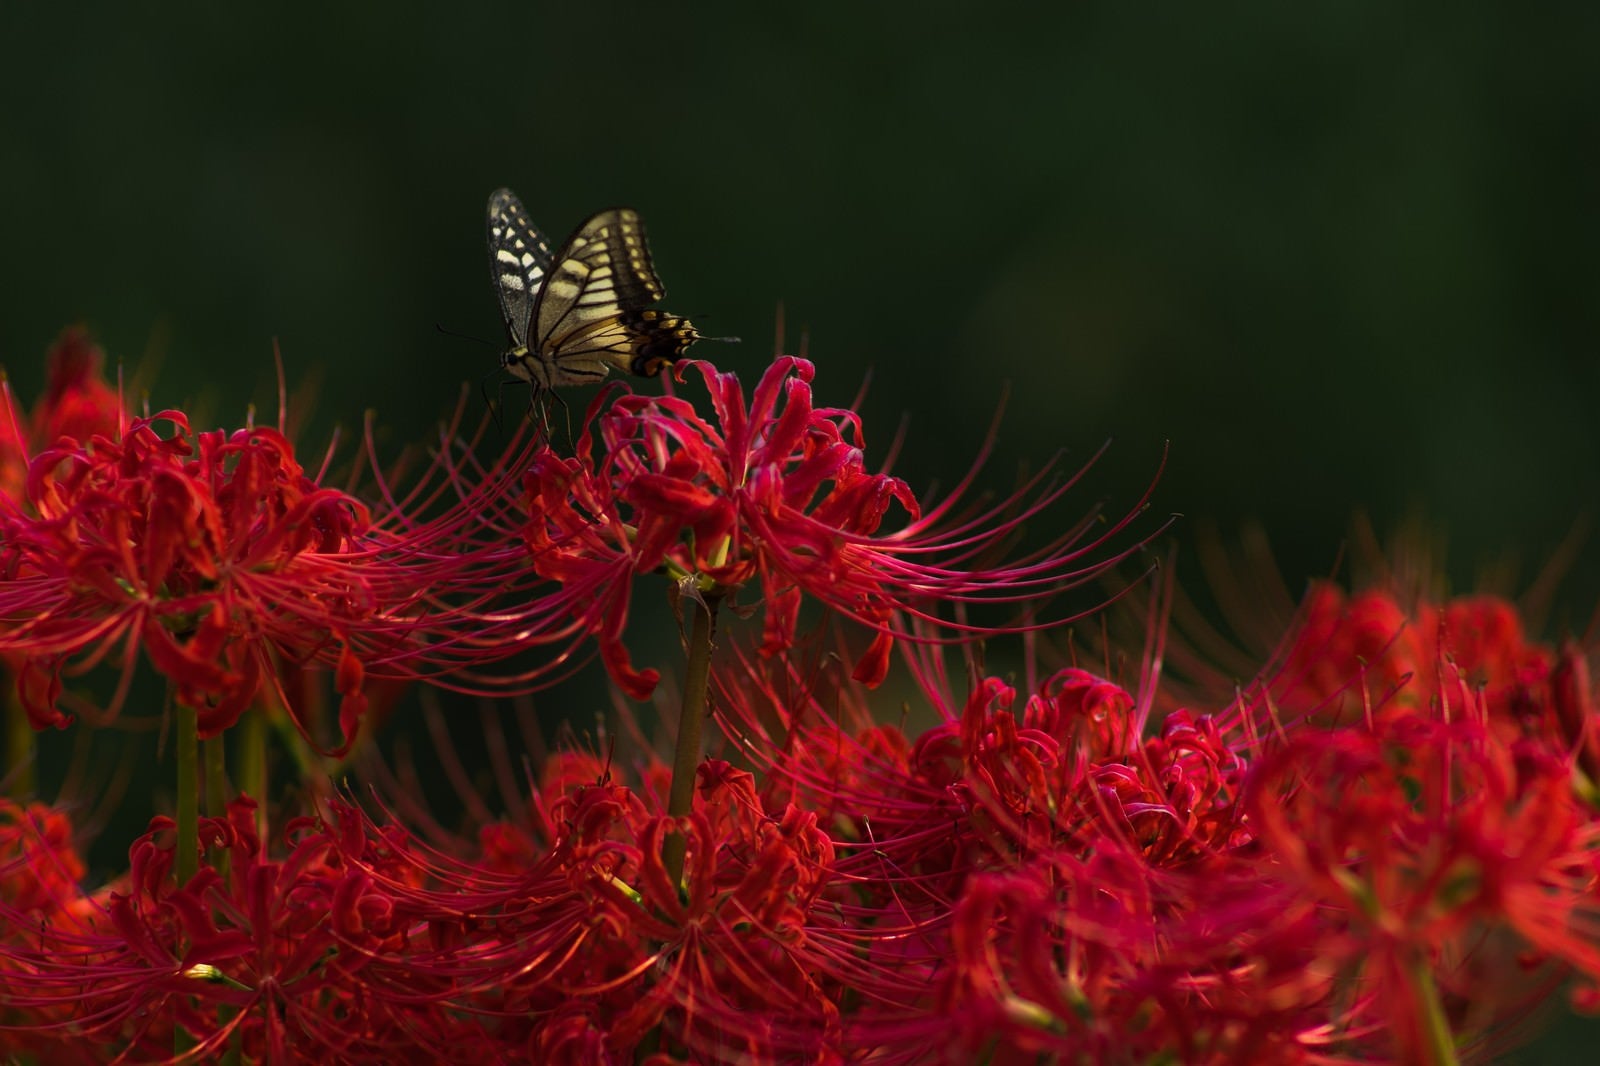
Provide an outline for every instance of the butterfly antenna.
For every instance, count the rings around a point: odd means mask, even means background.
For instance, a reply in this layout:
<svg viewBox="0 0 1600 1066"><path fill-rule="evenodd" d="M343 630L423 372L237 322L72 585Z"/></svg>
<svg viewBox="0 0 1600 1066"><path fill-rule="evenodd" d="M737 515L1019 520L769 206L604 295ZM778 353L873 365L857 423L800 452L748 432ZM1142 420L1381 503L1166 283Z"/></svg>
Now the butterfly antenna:
<svg viewBox="0 0 1600 1066"><path fill-rule="evenodd" d="M701 335L697 333L694 337L695 341L709 341L729 343L741 343L741 338L737 337L717 337ZM696 315L696 320L704 320L705 316Z"/></svg>
<svg viewBox="0 0 1600 1066"><path fill-rule="evenodd" d="M436 321L435 326L437 332L450 337L472 341L492 348L499 347L495 343L474 335L448 329Z"/></svg>

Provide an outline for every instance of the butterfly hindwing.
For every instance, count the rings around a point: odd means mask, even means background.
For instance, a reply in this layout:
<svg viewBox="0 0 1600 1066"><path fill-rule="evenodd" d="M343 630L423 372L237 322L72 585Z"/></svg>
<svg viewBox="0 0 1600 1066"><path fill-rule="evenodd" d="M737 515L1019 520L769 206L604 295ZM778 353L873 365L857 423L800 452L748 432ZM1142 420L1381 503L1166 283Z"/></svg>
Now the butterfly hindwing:
<svg viewBox="0 0 1600 1066"><path fill-rule="evenodd" d="M653 375L678 358L699 335L686 319L648 308L665 294L654 268L640 217L632 209L616 208L599 212L586 221L563 245L535 307L531 329L539 351L547 355L554 379L573 382L599 380L612 368L643 376Z"/></svg>
<svg viewBox="0 0 1600 1066"><path fill-rule="evenodd" d="M531 221L517 196L508 188L500 188L490 195L487 213L487 239L491 263L491 272L511 347L504 361L509 362L513 352L526 348L534 305L544 285L551 258L549 242Z"/></svg>

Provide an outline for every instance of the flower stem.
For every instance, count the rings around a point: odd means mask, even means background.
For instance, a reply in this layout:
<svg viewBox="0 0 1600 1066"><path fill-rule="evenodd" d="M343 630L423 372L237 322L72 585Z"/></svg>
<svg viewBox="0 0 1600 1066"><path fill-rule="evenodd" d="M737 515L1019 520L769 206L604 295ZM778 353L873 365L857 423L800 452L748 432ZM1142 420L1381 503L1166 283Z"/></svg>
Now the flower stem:
<svg viewBox="0 0 1600 1066"><path fill-rule="evenodd" d="M256 829L262 839L266 839L266 744L267 740L265 716L267 708L259 703L245 714L238 725L239 736L238 759L240 790L257 802L256 817Z"/></svg>
<svg viewBox="0 0 1600 1066"><path fill-rule="evenodd" d="M204 810L209 817L224 818L229 797L228 778L226 764L226 745L224 736L220 735L203 741L201 745L205 780L204 791ZM228 877L230 856L224 849L211 856L218 872L224 877Z"/></svg>
<svg viewBox="0 0 1600 1066"><path fill-rule="evenodd" d="M187 884L198 871L198 817L199 767L197 711L179 701L176 706L174 735L177 774L175 819L176 823L175 871L178 887Z"/></svg>
<svg viewBox="0 0 1600 1066"><path fill-rule="evenodd" d="M188 884L198 872L199 741L196 709L177 700L175 710L175 725L174 734L177 777L176 788L176 835L174 869L178 888ZM174 1052L181 1056L194 1046L194 1039L180 1023L174 1026Z"/></svg>
<svg viewBox="0 0 1600 1066"><path fill-rule="evenodd" d="M674 817L686 816L691 810L694 784L699 763L703 723L707 709L707 695L715 621L720 595L710 594L694 600L693 621L688 650L686 672L667 815ZM675 884L681 881L687 846L686 835L671 832L666 838L663 847L663 860L669 877Z"/></svg>
<svg viewBox="0 0 1600 1066"><path fill-rule="evenodd" d="M12 798L21 801L31 799L36 787L35 764L36 760L34 730L14 685L10 683L4 710L6 721L5 765L0 766L0 776L8 781L7 791Z"/></svg>
<svg viewBox="0 0 1600 1066"><path fill-rule="evenodd" d="M204 805L206 814L211 817L222 817L225 813L228 796L225 741L221 735L202 742L205 780Z"/></svg>
<svg viewBox="0 0 1600 1066"><path fill-rule="evenodd" d="M1441 1003L1431 967L1419 957L1413 960L1410 967L1413 984L1421 1000L1423 1035L1428 1056L1426 1060L1432 1066L1458 1066L1459 1062L1448 1019Z"/></svg>

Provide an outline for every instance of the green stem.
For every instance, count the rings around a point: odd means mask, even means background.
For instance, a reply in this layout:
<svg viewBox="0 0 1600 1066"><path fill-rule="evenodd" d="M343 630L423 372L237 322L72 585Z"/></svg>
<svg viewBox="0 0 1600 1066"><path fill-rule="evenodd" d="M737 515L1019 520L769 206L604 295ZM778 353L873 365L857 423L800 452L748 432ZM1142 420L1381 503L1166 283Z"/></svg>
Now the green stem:
<svg viewBox="0 0 1600 1066"><path fill-rule="evenodd" d="M266 705L258 704L247 711L236 728L239 734L238 760L241 791L256 801L256 828L259 836L265 840L267 831L265 794L266 784Z"/></svg>
<svg viewBox="0 0 1600 1066"><path fill-rule="evenodd" d="M24 802L34 797L36 786L36 754L34 728L22 704L15 684L9 684L5 709L6 723L5 727L6 737L5 760L0 776L9 780L8 791L13 799Z"/></svg>
<svg viewBox="0 0 1600 1066"><path fill-rule="evenodd" d="M271 716L267 723L278 738L282 748L293 763L294 776L313 799L319 801L331 795L333 786L324 760L312 744L303 737L288 713L274 704L267 707ZM309 721L315 716L308 716Z"/></svg>
<svg viewBox="0 0 1600 1066"><path fill-rule="evenodd" d="M229 798L226 764L226 751L224 738L220 735L202 742L205 780L204 797L205 813L211 817L223 817L226 812L226 805Z"/></svg>
<svg viewBox="0 0 1600 1066"><path fill-rule="evenodd" d="M204 795L204 809L209 817L220 818L225 816L229 793L226 759L226 746L224 737L220 735L201 742L205 780ZM230 868L230 857L226 850L212 856L217 872L226 878Z"/></svg>
<svg viewBox="0 0 1600 1066"><path fill-rule="evenodd" d="M176 837L174 862L177 885L181 887L189 883L198 872L199 864L198 848L199 754L197 711L179 701L176 705L174 737L177 774L176 791ZM180 1024L174 1028L174 1051L180 1055L194 1047L194 1038Z"/></svg>
<svg viewBox="0 0 1600 1066"><path fill-rule="evenodd" d="M1412 960L1411 967L1413 983L1423 1008L1423 1020L1425 1046L1429 1057L1425 1060L1432 1066L1458 1066L1459 1060L1450 1027L1433 978L1432 968L1419 957Z"/></svg>
<svg viewBox="0 0 1600 1066"><path fill-rule="evenodd" d="M197 711L179 702L176 707L174 732L177 775L176 790L176 833L175 870L178 887L187 884L198 871L198 839L199 765Z"/></svg>
<svg viewBox="0 0 1600 1066"><path fill-rule="evenodd" d="M707 709L707 695L715 620L720 597L712 593L695 602L693 622L689 644L685 679L668 807L668 816L680 817L690 813L696 775L700 759L702 728ZM669 877L675 884L681 883L688 839L681 833L668 834L663 847L663 860Z"/></svg>

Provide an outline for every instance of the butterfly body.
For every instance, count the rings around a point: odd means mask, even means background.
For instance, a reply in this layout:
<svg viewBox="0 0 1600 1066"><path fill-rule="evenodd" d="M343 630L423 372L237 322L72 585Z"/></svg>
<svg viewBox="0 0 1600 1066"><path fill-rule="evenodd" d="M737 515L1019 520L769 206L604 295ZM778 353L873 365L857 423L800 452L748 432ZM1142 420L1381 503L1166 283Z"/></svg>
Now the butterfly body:
<svg viewBox="0 0 1600 1066"><path fill-rule="evenodd" d="M509 340L501 365L541 390L598 382L612 370L652 377L681 356L699 335L687 319L650 307L665 294L654 268L638 213L628 208L606 209L588 218L554 254L509 188L493 192L488 203L488 241L492 272Z"/></svg>

